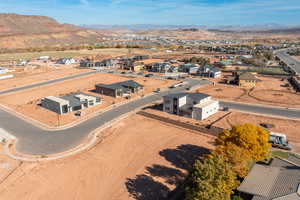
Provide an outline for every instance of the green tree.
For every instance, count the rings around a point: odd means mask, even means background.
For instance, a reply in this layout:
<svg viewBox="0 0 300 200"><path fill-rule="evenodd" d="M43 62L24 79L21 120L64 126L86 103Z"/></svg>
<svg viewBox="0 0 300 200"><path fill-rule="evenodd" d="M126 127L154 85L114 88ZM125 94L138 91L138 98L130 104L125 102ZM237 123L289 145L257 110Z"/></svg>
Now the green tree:
<svg viewBox="0 0 300 200"><path fill-rule="evenodd" d="M264 159L268 156L269 152L270 144L268 143L269 137L269 133L265 130L252 124L247 123L247 124L235 126L230 130L226 130L221 133L216 140L216 145L221 146L235 145L245 150L245 151L249 156L251 160L256 161L260 161Z"/></svg>
<svg viewBox="0 0 300 200"><path fill-rule="evenodd" d="M186 200L229 200L233 189L237 186L238 182L236 179L236 174L232 169L231 165L227 162L218 154L213 153L202 161L196 161L187 178L185 188Z"/></svg>

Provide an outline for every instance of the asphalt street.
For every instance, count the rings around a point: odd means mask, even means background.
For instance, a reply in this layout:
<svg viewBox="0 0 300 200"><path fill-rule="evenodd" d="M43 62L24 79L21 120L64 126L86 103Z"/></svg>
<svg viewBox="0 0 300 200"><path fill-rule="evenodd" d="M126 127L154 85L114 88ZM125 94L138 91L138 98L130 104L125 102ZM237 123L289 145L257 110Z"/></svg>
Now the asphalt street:
<svg viewBox="0 0 300 200"><path fill-rule="evenodd" d="M94 130L110 121L115 119L122 115L130 112L136 109L156 101L161 100L163 96L169 93L186 91L184 87L174 89L149 96L139 99L117 107L111 110L105 112L78 125L68 129L59 131L45 131L18 118L13 115L0 110L0 124L1 128L18 138L18 142L16 146L17 150L20 152L33 155L45 155L49 154L58 153L68 150L80 144L80 141L85 138L88 134ZM210 82L203 80L197 80L189 79L188 82L191 87L198 85L205 85Z"/></svg>
<svg viewBox="0 0 300 200"><path fill-rule="evenodd" d="M62 78L51 80L39 83L34 84L21 87L15 88L14 88L7 90L0 91L0 95L1 95L9 93L16 92L20 91L37 87L44 86L50 84L59 82L81 77L93 74L98 73L97 71L93 71L89 72L78 74L73 75Z"/></svg>
<svg viewBox="0 0 300 200"><path fill-rule="evenodd" d="M98 115L69 129L58 131L45 131L15 116L4 111L0 110L0 127L9 133L18 138L18 143L15 145L18 151L26 154L37 155L45 155L63 152L75 147L91 132L96 129L117 118L136 109L147 105L156 101L161 100L163 96L169 93L184 92L186 87L200 86L209 84L210 82L206 80L196 79L187 79L188 86L184 87L181 87L159 93L142 98L117 107ZM235 109L254 113L281 116L291 118L300 118L300 110L292 110L280 108L244 104L232 102L221 101L220 104L231 109ZM71 77L64 78L24 87L22 88L18 88L7 91L2 91L2 94L41 86L73 78ZM98 72L89 72L86 75L90 74ZM84 75L75 75L76 78Z"/></svg>
<svg viewBox="0 0 300 200"><path fill-rule="evenodd" d="M291 56L287 54L287 50L280 50L276 52L276 56L283 62L298 75L300 75L300 60L296 59Z"/></svg>
<svg viewBox="0 0 300 200"><path fill-rule="evenodd" d="M224 107L228 107L231 109L239 110L243 111L248 112L259 114L270 115L283 117L290 118L296 118L300 119L300 110L291 109L287 109L283 108L273 107L258 105L245 104L241 103L225 101L221 100L220 102L220 106Z"/></svg>

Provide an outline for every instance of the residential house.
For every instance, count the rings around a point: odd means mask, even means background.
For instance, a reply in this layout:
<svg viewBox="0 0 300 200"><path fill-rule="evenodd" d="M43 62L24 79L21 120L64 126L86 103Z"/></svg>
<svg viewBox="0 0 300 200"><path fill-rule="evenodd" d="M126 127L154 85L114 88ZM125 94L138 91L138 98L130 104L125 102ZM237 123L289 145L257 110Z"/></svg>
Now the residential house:
<svg viewBox="0 0 300 200"><path fill-rule="evenodd" d="M77 63L75 59L73 58L62 58L56 61L58 62L55 63L59 64L68 65L72 64L76 64Z"/></svg>
<svg viewBox="0 0 300 200"><path fill-rule="evenodd" d="M116 59L104 59L104 60L96 62L95 63L95 67L99 67L112 68L117 66L119 61Z"/></svg>
<svg viewBox="0 0 300 200"><path fill-rule="evenodd" d="M150 56L148 55L136 55L138 56L134 56L133 59L135 61L140 61L150 59Z"/></svg>
<svg viewBox="0 0 300 200"><path fill-rule="evenodd" d="M171 67L171 64L168 62L157 62L159 63L154 63L150 70L152 72L165 73L169 71Z"/></svg>
<svg viewBox="0 0 300 200"><path fill-rule="evenodd" d="M83 93L73 93L75 94L71 94L64 96L60 97L50 96L43 99L41 105L42 107L57 113L59 114L63 114L71 112L80 110L97 105L101 103L101 99L98 97L90 95Z"/></svg>
<svg viewBox="0 0 300 200"><path fill-rule="evenodd" d="M225 61L216 62L213 64L215 67L225 69L223 68L228 68L232 67L232 61L230 60L223 60Z"/></svg>
<svg viewBox="0 0 300 200"><path fill-rule="evenodd" d="M245 197L245 199L260 200L300 200L300 159L293 155L289 155L288 159L274 158L268 163L258 163L254 165L239 187L236 189L240 192L240 196Z"/></svg>
<svg viewBox="0 0 300 200"><path fill-rule="evenodd" d="M199 68L198 74L201 76L209 77L213 78L217 78L221 76L221 70L219 68L208 65L206 65L204 66Z"/></svg>
<svg viewBox="0 0 300 200"><path fill-rule="evenodd" d="M256 83L260 80L258 79L257 79L255 75L249 72L245 72L243 73L242 73L238 75L237 76L237 84L242 87L255 87Z"/></svg>
<svg viewBox="0 0 300 200"><path fill-rule="evenodd" d="M164 104L163 105L163 110L168 113L173 114L191 117L191 118L199 120L203 120L216 113L219 111L219 102L215 100L212 99L211 96L205 94L199 93L173 93L175 94L170 94L163 97Z"/></svg>
<svg viewBox="0 0 300 200"><path fill-rule="evenodd" d="M185 65L181 65L178 69L179 72L182 72L192 74L197 74L199 70L200 66L197 64L183 64Z"/></svg>
<svg viewBox="0 0 300 200"><path fill-rule="evenodd" d="M80 67L91 68L91 67L95 67L95 63L93 61L89 60L81 60L80 63Z"/></svg>
<svg viewBox="0 0 300 200"><path fill-rule="evenodd" d="M135 93L143 89L143 85L140 84L132 80L128 80L128 81L121 82L110 84L97 84L96 87L96 91L97 93L102 94L109 96L116 97L121 97L130 95L131 93Z"/></svg>

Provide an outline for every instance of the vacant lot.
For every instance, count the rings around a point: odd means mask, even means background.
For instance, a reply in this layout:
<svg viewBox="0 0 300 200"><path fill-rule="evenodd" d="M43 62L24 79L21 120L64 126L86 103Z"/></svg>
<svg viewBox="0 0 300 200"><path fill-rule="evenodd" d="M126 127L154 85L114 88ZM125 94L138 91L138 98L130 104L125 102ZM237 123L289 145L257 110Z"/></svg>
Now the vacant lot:
<svg viewBox="0 0 300 200"><path fill-rule="evenodd" d="M41 101L42 98L49 96L62 96L70 93L79 91L101 97L103 99L103 103L97 106L86 109L83 110L83 117L88 117L89 115L102 110L115 103L121 102L127 100L124 98L114 98L94 93L95 85L100 83L105 84L115 83L116 82L130 80L134 80L145 86L144 90L139 92L138 94L132 95L132 98L137 97L151 93L157 88L161 88L162 89L168 87L177 81L146 78L142 77L138 78L131 78L119 76L111 74L96 74L88 76L66 81L50 85L6 95L0 96L0 103L5 105L17 111L18 112L52 126L58 126L70 123L81 119L75 116L74 113L65 114L60 116L53 112L43 108L38 105Z"/></svg>
<svg viewBox="0 0 300 200"><path fill-rule="evenodd" d="M145 118L139 115L135 115L117 124L112 128L104 132L106 136L104 140L93 148L85 152L72 157L57 161L41 163L25 163L1 184L0 189L0 199L19 200L36 200L40 199L47 200L63 199L114 200L118 199L122 200L139 199L147 200L162 199L170 190L174 189L179 180L183 179L189 166L193 163L196 158L204 153L209 149L213 148L212 142L214 138L208 135L198 133L197 134L185 129L173 127L155 120Z"/></svg>
<svg viewBox="0 0 300 200"><path fill-rule="evenodd" d="M242 101L240 102L259 104L263 104L276 106L289 107L300 108L300 95L295 92L292 88L283 86L288 83L286 80L282 80L282 78L278 78L258 76L261 81L252 89L248 89L233 85L219 84L214 85L216 86L208 86L197 90L197 92L200 92L209 94L216 98L227 100Z"/></svg>
<svg viewBox="0 0 300 200"><path fill-rule="evenodd" d="M300 125L300 121L298 120L292 120L276 118L272 117L262 116L251 114L235 112L232 112L231 114L222 120L216 123L215 126L220 127L226 129L230 129L231 127L232 126L247 123L251 123L259 126L259 125L263 123L274 124L275 126L274 128L270 128L270 131L278 132L286 134L289 140L294 143L298 143L300 146L300 131L299 133Z"/></svg>
<svg viewBox="0 0 300 200"><path fill-rule="evenodd" d="M33 69L28 68L20 70L20 69L14 73L15 77L10 79L0 80L0 90L5 90L17 87L19 87L36 83L60 78L76 74L78 74L86 72L91 71L90 69L82 69L66 66L62 66L58 68L48 67L41 67Z"/></svg>
<svg viewBox="0 0 300 200"><path fill-rule="evenodd" d="M26 53L18 53L4 54L0 54L0 61L25 60L27 60L40 57L43 56L49 56L56 59L60 58L71 57L75 57L96 56L96 55L103 56L108 56L112 57L119 56L125 56L129 53L128 49L124 48L108 48L106 49L82 50L77 50L57 51L53 51ZM159 50L141 49L131 49L131 54L155 54L160 52Z"/></svg>

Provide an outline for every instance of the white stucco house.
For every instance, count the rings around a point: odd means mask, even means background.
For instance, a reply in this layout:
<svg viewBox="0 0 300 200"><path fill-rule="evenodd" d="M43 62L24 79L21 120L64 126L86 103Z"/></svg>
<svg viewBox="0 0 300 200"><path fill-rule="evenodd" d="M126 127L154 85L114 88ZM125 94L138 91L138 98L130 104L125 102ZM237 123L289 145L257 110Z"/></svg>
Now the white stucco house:
<svg viewBox="0 0 300 200"><path fill-rule="evenodd" d="M174 93L163 97L164 102L163 107L164 112L168 112L167 113L179 115L191 117L191 118L199 120L203 120L218 112L219 110L219 102L215 100L213 100L211 96L201 93Z"/></svg>

